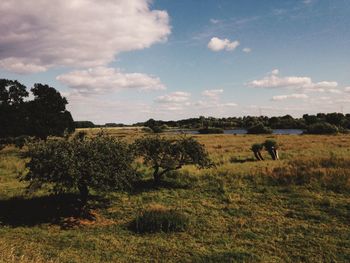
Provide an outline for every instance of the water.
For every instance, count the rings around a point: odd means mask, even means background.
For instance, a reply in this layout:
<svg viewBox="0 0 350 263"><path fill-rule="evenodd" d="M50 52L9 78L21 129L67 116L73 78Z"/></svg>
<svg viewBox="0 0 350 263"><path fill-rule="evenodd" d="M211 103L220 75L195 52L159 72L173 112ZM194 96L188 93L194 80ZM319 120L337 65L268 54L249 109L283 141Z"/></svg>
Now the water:
<svg viewBox="0 0 350 263"><path fill-rule="evenodd" d="M284 135L299 135L303 133L303 130L299 129L274 129L273 132L273 134ZM224 130L224 134L247 134L247 130L245 129L232 129L228 130ZM196 130L175 130L170 132L178 134L182 133L187 134L198 134L200 133Z"/></svg>

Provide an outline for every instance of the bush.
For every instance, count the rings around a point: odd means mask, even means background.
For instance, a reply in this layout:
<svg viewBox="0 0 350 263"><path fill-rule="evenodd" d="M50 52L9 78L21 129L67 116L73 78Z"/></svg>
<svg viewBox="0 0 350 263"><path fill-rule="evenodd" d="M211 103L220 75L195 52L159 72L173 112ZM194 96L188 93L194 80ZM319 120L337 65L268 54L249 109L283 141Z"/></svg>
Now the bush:
<svg viewBox="0 0 350 263"><path fill-rule="evenodd" d="M117 190L127 190L131 188L132 183L136 178L134 169L132 167L134 156L128 145L114 138L101 135L90 139L81 134L71 140L55 139L30 145L28 155L31 159L27 165L29 171L23 179L29 182L29 190L36 190L46 185L52 186L52 192L59 193L71 190L79 190L82 203L86 204L90 188L100 192L105 192Z"/></svg>
<svg viewBox="0 0 350 263"><path fill-rule="evenodd" d="M334 125L324 122L320 122L318 123L312 124L308 126L307 131L308 134L335 134L338 132L338 128Z"/></svg>
<svg viewBox="0 0 350 263"><path fill-rule="evenodd" d="M200 129L197 131L201 134L223 134L224 132L224 130L220 128L217 128L214 127L210 128L206 128Z"/></svg>
<svg viewBox="0 0 350 263"><path fill-rule="evenodd" d="M189 224L189 218L184 214L179 211L172 209L168 209L162 206L157 206L145 211L134 220L131 224L131 229L138 233L144 233L167 232L178 232L185 231Z"/></svg>
<svg viewBox="0 0 350 263"><path fill-rule="evenodd" d="M210 167L212 164L206 151L203 145L202 145L192 138L183 138L178 140L162 138L157 136L158 137L146 137L135 141L134 146L138 155L142 156L145 164L148 165L154 169L153 175L155 182L159 183L165 174L171 171L179 169L184 165L192 164L202 168Z"/></svg>
<svg viewBox="0 0 350 263"><path fill-rule="evenodd" d="M247 131L248 134L270 134L274 131L270 128L263 125L265 124L259 123L255 125L248 128Z"/></svg>

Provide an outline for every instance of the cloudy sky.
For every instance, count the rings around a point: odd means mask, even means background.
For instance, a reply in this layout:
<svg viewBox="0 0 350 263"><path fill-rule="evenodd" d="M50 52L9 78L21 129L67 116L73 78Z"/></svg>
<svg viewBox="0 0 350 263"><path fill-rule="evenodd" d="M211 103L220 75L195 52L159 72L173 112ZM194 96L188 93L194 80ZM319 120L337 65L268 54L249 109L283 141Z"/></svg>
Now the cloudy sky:
<svg viewBox="0 0 350 263"><path fill-rule="evenodd" d="M285 115L300 116L304 113L329 112L350 112L350 1L346 0L168 0L30 0L0 0L0 77L18 80L29 87L38 82L52 85L68 98L70 110L75 120L91 120L97 123L114 122L133 123L151 118L168 120L195 117L200 115L220 117L251 115Z"/></svg>

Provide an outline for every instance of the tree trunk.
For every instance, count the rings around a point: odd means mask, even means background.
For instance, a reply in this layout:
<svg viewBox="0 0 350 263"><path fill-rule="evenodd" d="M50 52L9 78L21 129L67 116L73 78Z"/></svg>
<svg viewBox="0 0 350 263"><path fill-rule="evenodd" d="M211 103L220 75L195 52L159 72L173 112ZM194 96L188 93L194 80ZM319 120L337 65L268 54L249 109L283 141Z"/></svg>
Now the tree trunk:
<svg viewBox="0 0 350 263"><path fill-rule="evenodd" d="M159 168L160 167L156 166L155 165L154 170L153 177L154 175L154 180L157 184L160 183L162 177L160 173L159 172Z"/></svg>
<svg viewBox="0 0 350 263"><path fill-rule="evenodd" d="M268 151L271 156L273 160L276 160L276 157L273 149L271 149Z"/></svg>
<svg viewBox="0 0 350 263"><path fill-rule="evenodd" d="M254 155L259 162L261 160L259 154L258 156L258 152L254 152Z"/></svg>
<svg viewBox="0 0 350 263"><path fill-rule="evenodd" d="M78 187L80 194L80 199L83 206L85 206L87 203L89 192L87 185L84 183L80 183Z"/></svg>
<svg viewBox="0 0 350 263"><path fill-rule="evenodd" d="M260 159L260 160L264 160L264 157L263 159L262 155L260 151L258 151L258 155Z"/></svg>

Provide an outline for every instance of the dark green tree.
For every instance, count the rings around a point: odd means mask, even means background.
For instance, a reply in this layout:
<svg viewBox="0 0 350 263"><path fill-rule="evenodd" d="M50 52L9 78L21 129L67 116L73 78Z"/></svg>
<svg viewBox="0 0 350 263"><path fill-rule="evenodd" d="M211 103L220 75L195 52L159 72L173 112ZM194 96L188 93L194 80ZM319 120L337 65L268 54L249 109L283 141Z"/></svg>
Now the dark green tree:
<svg viewBox="0 0 350 263"><path fill-rule="evenodd" d="M156 136L158 137L147 137L136 140L134 144L137 153L142 156L145 164L151 166L153 169L153 176L156 183L160 182L165 174L170 171L180 169L182 166L191 164L203 168L210 167L212 163L203 145L202 145L192 138L185 137L177 140L163 138Z"/></svg>
<svg viewBox="0 0 350 263"><path fill-rule="evenodd" d="M29 172L22 178L29 183L28 189L36 190L41 188L46 185L50 187L54 193L61 193L66 191L77 190L79 191L82 204L85 205L88 199L90 189L100 192L105 193L109 191L124 190L130 189L134 180L136 180L135 172L132 166L134 155L127 144L114 138L100 135L94 138L88 138L82 133L71 140L59 139L51 139L30 145L28 153L30 160L27 166Z"/></svg>

